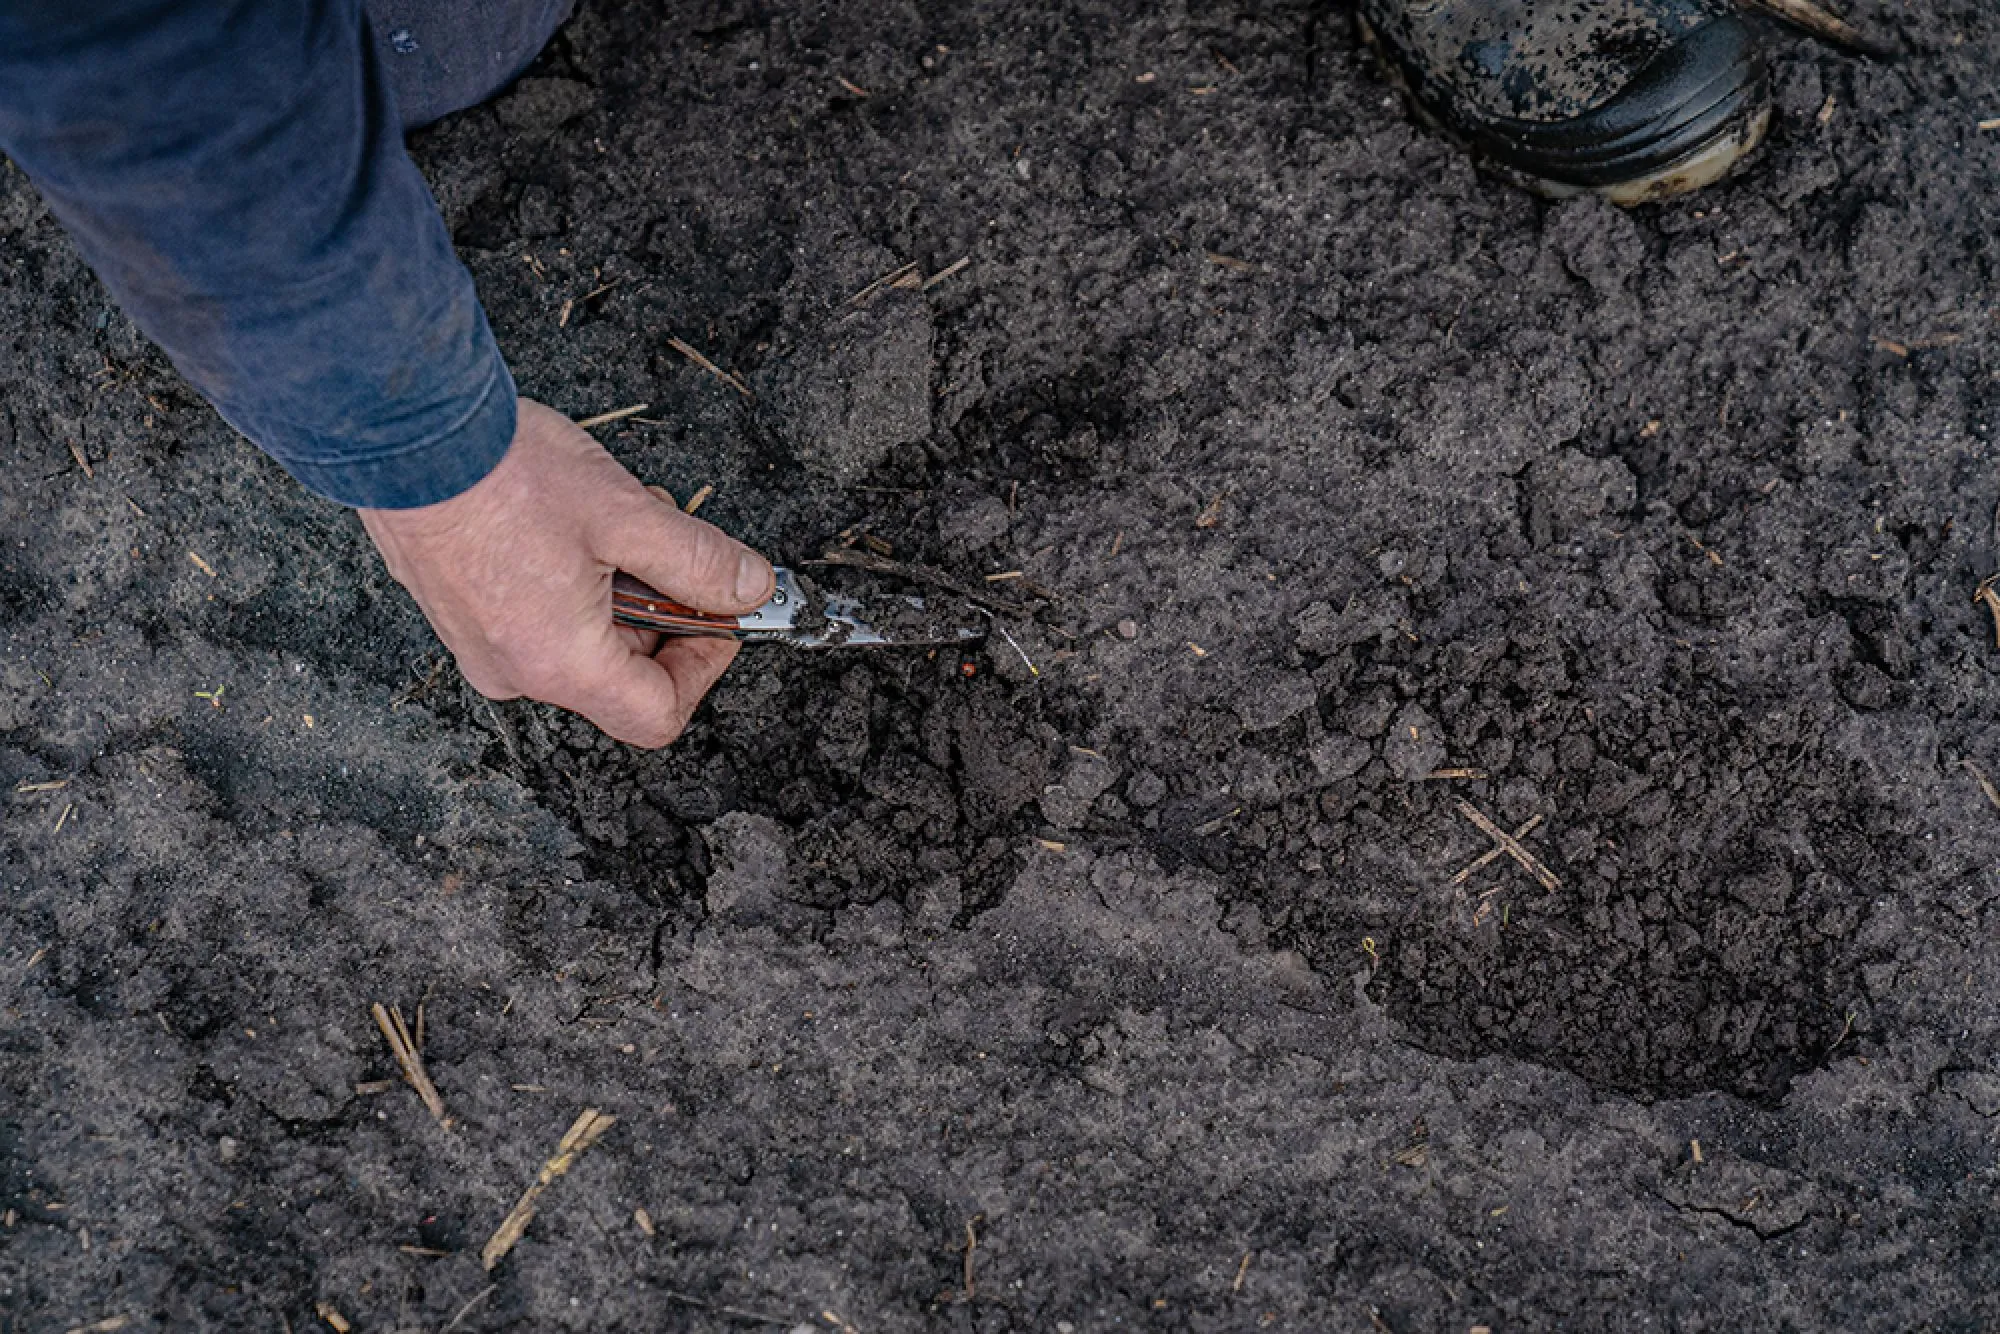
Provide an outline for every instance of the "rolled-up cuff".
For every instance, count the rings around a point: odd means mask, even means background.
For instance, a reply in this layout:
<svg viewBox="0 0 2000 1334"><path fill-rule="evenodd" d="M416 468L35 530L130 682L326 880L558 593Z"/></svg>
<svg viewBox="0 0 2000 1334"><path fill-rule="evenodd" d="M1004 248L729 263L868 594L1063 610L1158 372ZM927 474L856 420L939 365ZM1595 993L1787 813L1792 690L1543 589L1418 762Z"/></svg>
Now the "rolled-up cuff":
<svg viewBox="0 0 2000 1334"><path fill-rule="evenodd" d="M488 475L506 454L515 433L518 402L514 381L496 350L487 387L456 426L432 438L377 455L329 460L278 459L303 486L324 498L354 508L411 509L441 502L464 492Z"/></svg>
<svg viewBox="0 0 2000 1334"><path fill-rule="evenodd" d="M426 184L405 151L397 110L356 0L271 0L228 5L132 0L27 7L0 2L0 147L29 173L119 302L229 422L315 492L349 506L409 509L451 498L483 478L507 451L514 429L515 393L483 309Z"/></svg>

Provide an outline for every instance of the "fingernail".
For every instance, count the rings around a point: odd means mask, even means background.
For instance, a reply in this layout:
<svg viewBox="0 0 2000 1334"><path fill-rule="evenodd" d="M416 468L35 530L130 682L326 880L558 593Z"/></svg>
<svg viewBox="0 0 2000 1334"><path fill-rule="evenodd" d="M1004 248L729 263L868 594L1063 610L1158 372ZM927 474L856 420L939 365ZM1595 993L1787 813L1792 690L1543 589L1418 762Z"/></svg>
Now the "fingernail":
<svg viewBox="0 0 2000 1334"><path fill-rule="evenodd" d="M737 601L743 604L762 603L771 582L770 567L762 558L752 553L747 552L740 557L734 590Z"/></svg>

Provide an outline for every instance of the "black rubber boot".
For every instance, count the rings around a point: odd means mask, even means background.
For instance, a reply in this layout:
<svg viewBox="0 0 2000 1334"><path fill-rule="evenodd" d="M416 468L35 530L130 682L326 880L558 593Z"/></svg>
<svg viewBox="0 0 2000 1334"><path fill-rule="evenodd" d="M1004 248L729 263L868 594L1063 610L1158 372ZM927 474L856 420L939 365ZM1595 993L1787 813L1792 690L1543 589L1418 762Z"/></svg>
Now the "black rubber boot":
<svg viewBox="0 0 2000 1334"><path fill-rule="evenodd" d="M1363 30L1423 117L1521 184L1549 196L1595 191L1621 204L1633 204L1696 189L1721 177L1755 147L1769 122L1769 101L1764 66L1754 35L1727 0L1358 0Z"/></svg>

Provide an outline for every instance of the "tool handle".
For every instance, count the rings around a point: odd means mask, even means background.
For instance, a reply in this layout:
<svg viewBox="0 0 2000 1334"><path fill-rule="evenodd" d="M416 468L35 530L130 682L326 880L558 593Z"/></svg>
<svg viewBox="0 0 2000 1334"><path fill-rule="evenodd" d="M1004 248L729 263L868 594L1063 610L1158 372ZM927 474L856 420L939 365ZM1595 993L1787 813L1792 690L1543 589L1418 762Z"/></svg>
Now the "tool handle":
<svg viewBox="0 0 2000 1334"><path fill-rule="evenodd" d="M629 574L615 572L612 587L613 619L620 624L670 635L733 638L744 637L739 617L698 611L664 595Z"/></svg>

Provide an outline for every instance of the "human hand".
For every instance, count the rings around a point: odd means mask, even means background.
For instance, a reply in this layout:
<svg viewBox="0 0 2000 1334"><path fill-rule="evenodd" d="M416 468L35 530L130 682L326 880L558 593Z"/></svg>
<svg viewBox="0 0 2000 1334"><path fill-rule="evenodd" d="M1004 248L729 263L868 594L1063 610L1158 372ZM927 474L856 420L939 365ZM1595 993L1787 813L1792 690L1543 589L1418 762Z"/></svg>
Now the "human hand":
<svg viewBox="0 0 2000 1334"><path fill-rule="evenodd" d="M703 695L733 660L739 644L721 639L661 637L613 625L610 600L612 573L622 568L666 595L704 612L745 613L765 603L774 588L771 566L757 553L650 493L583 430L549 408L522 398L514 441L498 467L472 488L448 500L418 509L358 511L391 573L411 593L473 687L493 700L527 696L576 712L621 741L653 749L678 738Z"/></svg>

